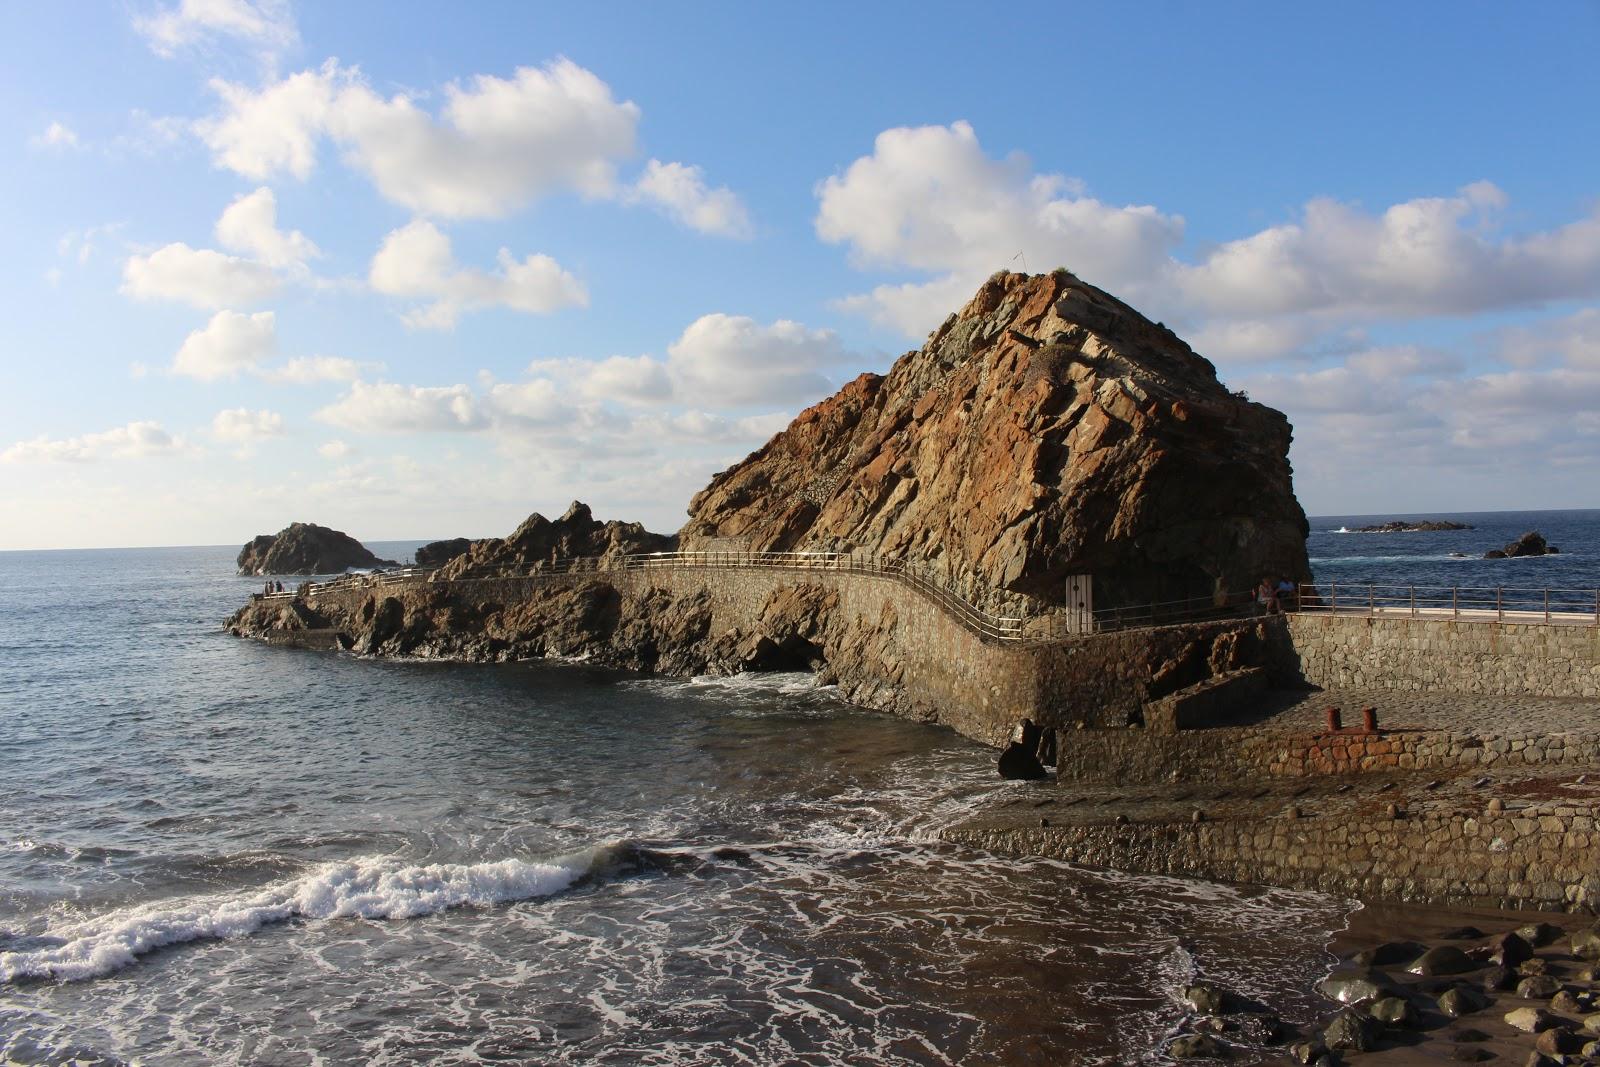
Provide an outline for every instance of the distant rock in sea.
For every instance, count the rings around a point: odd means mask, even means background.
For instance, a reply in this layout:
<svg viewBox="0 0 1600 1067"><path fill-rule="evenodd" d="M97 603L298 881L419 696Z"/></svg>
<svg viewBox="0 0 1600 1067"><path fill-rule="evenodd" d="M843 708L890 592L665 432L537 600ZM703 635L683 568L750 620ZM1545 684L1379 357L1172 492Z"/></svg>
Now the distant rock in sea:
<svg viewBox="0 0 1600 1067"><path fill-rule="evenodd" d="M398 565L394 561L380 559L349 535L320 525L296 522L274 535L259 535L243 547L237 559L239 575L307 575L337 573L352 568L367 568Z"/></svg>
<svg viewBox="0 0 1600 1067"><path fill-rule="evenodd" d="M440 566L468 552L474 543L469 539L460 537L432 542L416 550L415 561L418 566Z"/></svg>
<svg viewBox="0 0 1600 1067"><path fill-rule="evenodd" d="M552 521L535 512L506 538L491 538L470 542L466 551L456 554L451 560L452 567L447 576L457 574L468 568L490 567L524 571L563 560L676 550L676 536L653 533L637 522L595 520L588 505L575 500L563 515Z"/></svg>
<svg viewBox="0 0 1600 1067"><path fill-rule="evenodd" d="M1432 532L1468 530L1474 529L1473 525L1441 520L1429 520L1417 522L1411 522L1399 520L1391 520L1380 524L1360 527L1353 532L1365 533Z"/></svg>
<svg viewBox="0 0 1600 1067"><path fill-rule="evenodd" d="M1494 549L1485 553L1484 559L1496 559L1540 556L1559 553L1559 549L1548 544L1543 536L1538 531L1531 531L1524 534L1516 541L1506 545L1503 549Z"/></svg>

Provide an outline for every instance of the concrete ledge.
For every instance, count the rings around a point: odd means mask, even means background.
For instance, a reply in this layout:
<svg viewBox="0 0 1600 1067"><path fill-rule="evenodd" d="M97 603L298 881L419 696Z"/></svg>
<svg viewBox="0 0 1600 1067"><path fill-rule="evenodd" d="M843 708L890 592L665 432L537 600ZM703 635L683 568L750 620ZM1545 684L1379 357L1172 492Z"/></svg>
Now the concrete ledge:
<svg viewBox="0 0 1600 1067"><path fill-rule="evenodd" d="M1144 711L1145 730L1155 734L1169 734L1210 725L1219 721L1242 705L1247 706L1261 697L1267 690L1269 682L1267 671L1261 668L1247 668L1217 675L1146 705Z"/></svg>

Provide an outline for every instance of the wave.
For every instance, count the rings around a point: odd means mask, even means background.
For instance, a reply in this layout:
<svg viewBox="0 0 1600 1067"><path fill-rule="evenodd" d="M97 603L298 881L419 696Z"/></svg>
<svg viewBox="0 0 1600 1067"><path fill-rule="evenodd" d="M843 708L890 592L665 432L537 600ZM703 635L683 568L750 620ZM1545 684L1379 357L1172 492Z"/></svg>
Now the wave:
<svg viewBox="0 0 1600 1067"><path fill-rule="evenodd" d="M323 865L296 879L245 893L178 898L116 911L28 938L29 950L0 952L0 984L31 978L76 981L102 976L130 965L141 956L162 947L199 940L236 938L285 921L354 918L390 920L412 918L462 906L486 907L509 902L553 896L597 875L631 873L654 866L649 851L623 842L612 842L543 863L510 858L473 864L407 864L395 857L366 857Z"/></svg>

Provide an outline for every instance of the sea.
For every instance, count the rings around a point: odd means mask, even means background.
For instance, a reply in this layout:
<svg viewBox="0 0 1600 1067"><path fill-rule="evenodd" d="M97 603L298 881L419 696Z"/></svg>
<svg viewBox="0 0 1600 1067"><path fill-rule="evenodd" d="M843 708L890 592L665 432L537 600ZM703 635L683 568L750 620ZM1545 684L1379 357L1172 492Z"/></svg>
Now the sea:
<svg viewBox="0 0 1600 1067"><path fill-rule="evenodd" d="M1033 802L1042 786L997 779L993 752L947 730L855 709L804 673L666 680L571 661L481 665L375 660L281 649L224 635L219 624L260 582L233 575L234 547L0 552L0 1061L15 1064L1164 1064L1167 1041L1193 1024L1180 993L1197 977L1217 982L1294 1022L1324 1009L1308 989L1331 960L1324 947L1356 905L1338 896L1109 872L988 854L940 842L940 829L989 804ZM1352 582L1421 574L1486 581L1513 567L1535 579L1600 583L1600 511L1478 516L1477 530L1452 534L1346 535L1362 516L1312 520L1314 570ZM1561 556L1492 566L1450 555L1495 546L1535 527L1564 549ZM404 559L417 541L373 545L379 554Z"/></svg>

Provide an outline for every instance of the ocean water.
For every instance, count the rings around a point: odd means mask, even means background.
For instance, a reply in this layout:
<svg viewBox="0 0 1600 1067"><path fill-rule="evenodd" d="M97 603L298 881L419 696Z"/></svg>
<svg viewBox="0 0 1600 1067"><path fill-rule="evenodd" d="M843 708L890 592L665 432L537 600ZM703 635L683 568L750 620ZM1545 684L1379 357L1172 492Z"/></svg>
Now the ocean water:
<svg viewBox="0 0 1600 1067"><path fill-rule="evenodd" d="M1600 586L1600 510L1585 510L1460 513L1393 514L1311 517L1307 547L1316 583L1325 590L1331 585L1348 587L1358 599L1367 584L1398 594L1414 585L1439 592L1454 588L1490 591L1498 588L1518 592L1525 603L1532 603L1545 588L1569 594L1562 599L1593 611ZM1530 531L1539 531L1560 554L1499 560L1482 559L1485 551L1502 547ZM1355 533L1362 527L1394 519L1451 521L1471 525L1473 529L1456 531L1389 533Z"/></svg>
<svg viewBox="0 0 1600 1067"><path fill-rule="evenodd" d="M659 680L567 662L481 666L381 661L277 649L224 636L218 624L257 584L232 575L233 548L151 550L0 553L0 1062L34 1064L882 1063L887 1064L1160 1063L1164 1041L1186 1024L1180 988L1202 974L1298 1019L1319 1007L1307 990L1351 904L1328 896L1113 874L981 854L938 843L937 830L981 804L1031 797L1032 786L997 780L991 752L947 731L852 709L804 675Z"/></svg>

